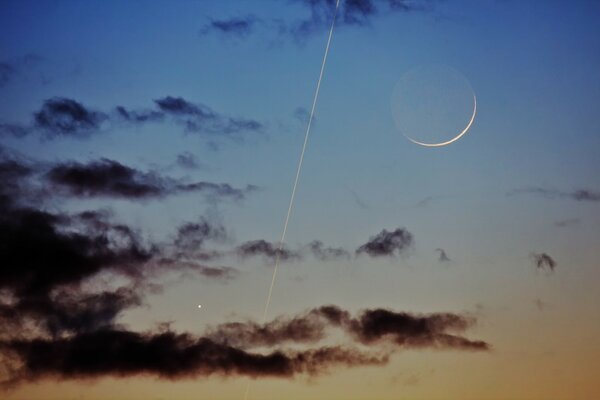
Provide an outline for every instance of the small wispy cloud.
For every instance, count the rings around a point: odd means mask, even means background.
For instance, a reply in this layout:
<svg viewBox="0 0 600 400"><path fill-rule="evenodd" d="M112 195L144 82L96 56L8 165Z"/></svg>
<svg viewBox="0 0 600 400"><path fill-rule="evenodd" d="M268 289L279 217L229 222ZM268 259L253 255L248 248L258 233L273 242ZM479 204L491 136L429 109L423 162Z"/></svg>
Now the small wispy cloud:
<svg viewBox="0 0 600 400"><path fill-rule="evenodd" d="M539 187L526 187L513 190L507 193L509 196L521 194L531 194L540 196L549 199L555 199L562 198L585 202L600 202L600 192L589 189L578 189L571 191L563 191L554 189Z"/></svg>
<svg viewBox="0 0 600 400"><path fill-rule="evenodd" d="M557 265L556 261L552 257L546 253L531 253L530 256L533 262L537 269L545 270L551 272L553 272Z"/></svg>

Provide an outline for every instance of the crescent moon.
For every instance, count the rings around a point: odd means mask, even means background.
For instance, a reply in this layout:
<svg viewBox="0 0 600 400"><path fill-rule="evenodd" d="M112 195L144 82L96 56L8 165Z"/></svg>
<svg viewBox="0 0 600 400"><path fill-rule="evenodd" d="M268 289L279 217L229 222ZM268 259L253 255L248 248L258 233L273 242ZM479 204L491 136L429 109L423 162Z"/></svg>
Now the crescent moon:
<svg viewBox="0 0 600 400"><path fill-rule="evenodd" d="M407 139L416 144L427 147L440 147L448 145L458 140L465 135L473 123L476 115L477 107L476 101L476 97L477 96L473 95L473 99L474 103L473 113L466 127L455 137L447 141L438 143L426 143L415 140L406 135L404 135Z"/></svg>

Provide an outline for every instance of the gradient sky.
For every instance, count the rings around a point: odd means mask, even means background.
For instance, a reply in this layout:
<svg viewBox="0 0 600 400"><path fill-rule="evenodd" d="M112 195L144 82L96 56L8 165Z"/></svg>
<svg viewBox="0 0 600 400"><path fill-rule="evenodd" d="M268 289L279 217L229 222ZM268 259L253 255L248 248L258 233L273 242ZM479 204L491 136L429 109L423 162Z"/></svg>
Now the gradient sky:
<svg viewBox="0 0 600 400"><path fill-rule="evenodd" d="M595 1L437 0L426 1L342 0L342 11L354 4L373 5L373 13L340 14L333 38L286 242L289 249L300 249L316 239L350 254L327 261L309 254L281 264L268 317L296 315L330 303L359 316L363 310L384 309L419 316L448 312L474 322L459 336L488 344L483 351L383 343L376 351L391 351L385 365L333 366L322 372L285 377L209 376L198 371L166 380L149 370L128 374L32 374L8 386L0 397L8 399L242 399L249 379L251 399L588 399L600 396L600 305L598 247L600 240L600 73L600 3ZM231 321L260 321L272 273L272 259L239 255L241 244L260 239L275 243L280 237L326 40L329 21L315 21L307 1L1 1L0 12L0 163L12 159L37 171L22 193L3 180L5 194L16 202L1 211L17 215L17 206L71 216L86 210L106 210L112 223L128 225L143 245L175 243L179 227L198 221L224 227L226 234L202 244L202 250L218 250L222 255L201 260L194 251L174 261L175 267L157 267L134 278L106 269L62 289L81 295L85 290L140 285L141 305L123 308L104 328L152 334L165 321L172 332L201 336L210 328ZM394 122L393 90L408 72L432 67L453 70L465 78L477 99L477 115L470 131L458 141L443 148L424 148L407 141ZM230 185L239 197L203 189L177 190L155 197L76 193L47 177L59 166L92 165L103 158L136 169L152 183L163 176L165 185L207 182ZM223 121L256 122L239 128L204 128L201 116L163 110L161 121L135 122L118 115L117 105L138 113L160 110L158 101L169 97L212 109ZM92 127L59 132L33 117L54 99L70 99L103 117ZM0 299L5 309L28 299L8 277L23 266L3 248ZM382 231L401 229L411 237L392 254L354 253ZM82 334L70 329L55 336L21 325L19 335L53 341ZM214 278L201 270L176 266L188 262L232 269L232 276ZM1 375L9 376L11 334L1 330ZM469 119L472 103L453 104L448 124ZM245 21L240 29L219 29L225 21ZM60 260L48 260L47 271L60 270ZM295 30L304 20L313 22L309 30ZM32 190L42 190L42 198L27 198ZM195 118L201 126L197 130L185 125ZM44 324L44 313L27 322ZM368 352L373 346L363 341L356 345ZM440 260L440 248L450 260Z"/></svg>

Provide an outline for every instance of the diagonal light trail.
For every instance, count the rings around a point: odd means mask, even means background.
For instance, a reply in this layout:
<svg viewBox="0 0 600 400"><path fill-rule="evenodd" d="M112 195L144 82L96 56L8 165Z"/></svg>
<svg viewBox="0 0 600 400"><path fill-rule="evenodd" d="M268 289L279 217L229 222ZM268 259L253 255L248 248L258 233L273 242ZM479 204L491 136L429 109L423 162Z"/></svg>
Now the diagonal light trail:
<svg viewBox="0 0 600 400"><path fill-rule="evenodd" d="M308 123L300 156L298 163L292 191L286 216L282 233L276 254L275 264L262 318L263 325L266 321L272 297L272 294L279 266L281 253L284 245L287 229L295 201L295 197L303 163L305 153L316 107L317 101L329 51L337 14L339 8L340 0L337 0L330 29L317 83L314 95ZM244 396L244 400L248 398L250 383L248 382Z"/></svg>

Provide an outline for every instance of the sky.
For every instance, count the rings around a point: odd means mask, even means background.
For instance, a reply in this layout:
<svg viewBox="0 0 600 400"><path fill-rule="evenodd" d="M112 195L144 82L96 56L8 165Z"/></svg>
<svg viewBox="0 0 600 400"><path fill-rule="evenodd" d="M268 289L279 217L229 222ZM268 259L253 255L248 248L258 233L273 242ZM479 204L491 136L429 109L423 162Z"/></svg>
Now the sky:
<svg viewBox="0 0 600 400"><path fill-rule="evenodd" d="M341 0L337 14L333 0L195 1L4 1L0 2L0 387L4 399L316 399L586 399L600 396L597 372L600 368L600 268L597 251L600 240L600 114L596 111L600 100L600 3L595 1L437 0ZM336 19L284 245L279 245L333 15ZM466 127L474 114L473 123L461 139L442 147L421 147L406 138L427 142L451 140ZM267 316L262 316L276 264L278 268Z"/></svg>

